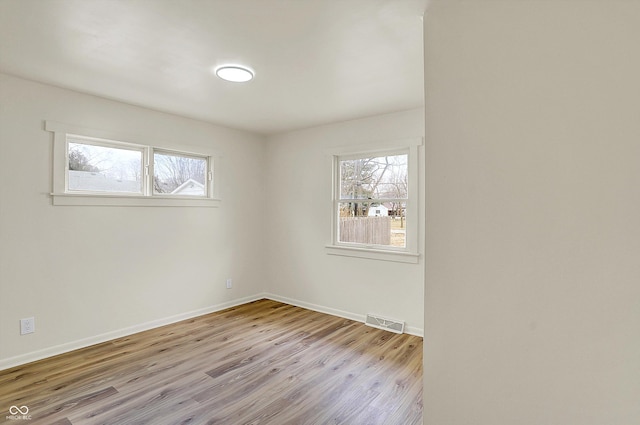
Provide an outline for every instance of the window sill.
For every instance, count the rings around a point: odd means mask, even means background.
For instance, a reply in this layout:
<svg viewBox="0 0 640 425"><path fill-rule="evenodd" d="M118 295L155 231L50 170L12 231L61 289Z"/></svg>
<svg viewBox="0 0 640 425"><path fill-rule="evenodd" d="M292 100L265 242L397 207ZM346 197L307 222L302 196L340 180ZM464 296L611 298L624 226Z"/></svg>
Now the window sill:
<svg viewBox="0 0 640 425"><path fill-rule="evenodd" d="M329 255L334 255L387 261L406 263L417 264L419 260L420 254L402 251L398 251L375 249L333 245L327 245L325 248L325 252Z"/></svg>
<svg viewBox="0 0 640 425"><path fill-rule="evenodd" d="M205 198L174 197L124 195L72 194L68 194L52 193L53 205L58 206L132 206L155 207L219 207L221 202L219 199Z"/></svg>

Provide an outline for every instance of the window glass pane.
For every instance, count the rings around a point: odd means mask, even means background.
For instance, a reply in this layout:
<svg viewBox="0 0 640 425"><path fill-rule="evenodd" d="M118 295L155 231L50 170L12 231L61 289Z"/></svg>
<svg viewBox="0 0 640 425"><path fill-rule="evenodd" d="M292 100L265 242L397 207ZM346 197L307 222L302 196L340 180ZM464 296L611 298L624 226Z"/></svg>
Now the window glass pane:
<svg viewBox="0 0 640 425"><path fill-rule="evenodd" d="M394 247L406 247L406 220L405 215L406 203L399 201L395 202L374 203L366 202L345 202L339 203L338 220L338 241L345 243L355 243L371 245L380 245Z"/></svg>
<svg viewBox="0 0 640 425"><path fill-rule="evenodd" d="M68 161L69 165L68 178L68 191L84 191L130 193L142 193L143 184L142 179L142 151L95 145L73 141L68 143Z"/></svg>
<svg viewBox="0 0 640 425"><path fill-rule="evenodd" d="M206 196L207 158L199 157L186 156L170 153L154 152L154 168L153 193L156 194L186 196Z"/></svg>
<svg viewBox="0 0 640 425"><path fill-rule="evenodd" d="M339 160L340 184L340 199L387 199L394 198L407 199L408 179L407 154Z"/></svg>

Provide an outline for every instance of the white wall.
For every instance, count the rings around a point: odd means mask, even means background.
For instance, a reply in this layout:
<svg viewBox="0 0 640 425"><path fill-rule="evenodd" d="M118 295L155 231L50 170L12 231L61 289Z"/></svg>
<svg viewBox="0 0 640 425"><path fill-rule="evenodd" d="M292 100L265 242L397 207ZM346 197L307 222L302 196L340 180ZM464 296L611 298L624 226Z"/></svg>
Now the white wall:
<svg viewBox="0 0 640 425"><path fill-rule="evenodd" d="M640 1L466 1L434 0L425 17L427 165L427 251L425 305L425 424L442 425L548 424L627 425L640 423L640 77Z"/></svg>
<svg viewBox="0 0 640 425"><path fill-rule="evenodd" d="M330 180L326 148L424 136L424 111L420 109L325 126L272 137L267 141L259 136L0 74L0 182L0 244L0 369L263 296L358 319L370 312L406 320L409 332L421 334L424 265L396 263L326 255L324 247L330 237ZM50 198L52 169L52 133L43 130L46 120L111 132L163 145L174 143L212 148L224 155L220 165L222 204L220 208L138 207L91 207L53 206ZM19 319L34 316L36 333L19 336ZM233 277L234 287L227 291L224 280ZM421 230L420 245L422 252L425 240ZM421 206L420 223L425 214Z"/></svg>
<svg viewBox="0 0 640 425"><path fill-rule="evenodd" d="M327 255L324 248L331 238L331 174L330 149L333 148L414 137L424 137L424 110L418 109L318 127L269 137L267 147L267 162L268 214L266 246L269 290L287 302L360 319L367 313L375 313L406 321L410 331L421 334L423 319L422 305L424 268L422 256L418 265ZM421 228L420 247L425 242ZM424 210L421 206L420 216L423 223Z"/></svg>
<svg viewBox="0 0 640 425"><path fill-rule="evenodd" d="M226 305L264 292L266 283L262 276L263 238L261 215L255 213L255 205L263 205L264 139L259 136L28 81L0 74L0 287L0 366L14 364L142 327L169 319ZM50 199L52 166L52 134L43 130L45 120L98 129L165 142L215 148L223 155L221 166L221 208L136 207L53 207ZM19 336L19 319L32 316L36 318L36 333ZM225 279L233 277L234 287L230 290L225 289Z"/></svg>

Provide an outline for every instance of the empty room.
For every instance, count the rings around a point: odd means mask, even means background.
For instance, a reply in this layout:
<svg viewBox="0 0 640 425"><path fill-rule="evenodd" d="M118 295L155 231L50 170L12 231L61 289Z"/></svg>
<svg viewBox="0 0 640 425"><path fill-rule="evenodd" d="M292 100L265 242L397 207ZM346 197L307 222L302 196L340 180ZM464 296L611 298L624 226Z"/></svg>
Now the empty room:
<svg viewBox="0 0 640 425"><path fill-rule="evenodd" d="M80 1L8 1L1 4L2 177L12 182L2 194L2 329L0 333L0 421L52 424L301 423L422 423L422 350L424 267L424 154L423 1Z"/></svg>
<svg viewBox="0 0 640 425"><path fill-rule="evenodd" d="M397 425L633 425L640 420L640 0L0 0L0 422L54 425L128 424Z"/></svg>

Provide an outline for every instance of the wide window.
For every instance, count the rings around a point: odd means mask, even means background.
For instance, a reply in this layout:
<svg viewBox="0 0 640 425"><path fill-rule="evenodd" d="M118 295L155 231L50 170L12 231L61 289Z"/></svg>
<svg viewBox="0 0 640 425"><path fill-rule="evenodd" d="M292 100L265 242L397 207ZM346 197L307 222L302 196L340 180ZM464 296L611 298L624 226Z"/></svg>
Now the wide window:
<svg viewBox="0 0 640 425"><path fill-rule="evenodd" d="M54 132L54 167L53 197L55 205L110 205L153 206L217 206L219 201L216 196L214 173L214 155L197 152L179 150L127 142L105 136L102 132L73 128L53 122L46 122L46 130ZM99 138L94 133L101 133Z"/></svg>
<svg viewBox="0 0 640 425"><path fill-rule="evenodd" d="M355 151L349 149L344 152L332 154L333 174L332 231L331 244L326 247L329 254L342 255L406 262L417 262L418 254L417 238L418 224L417 176L418 172L418 148L422 139L389 143L389 149L378 149Z"/></svg>

